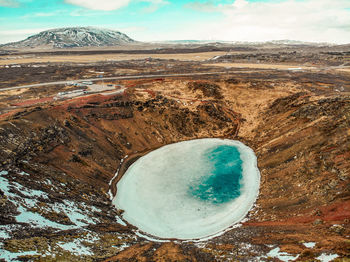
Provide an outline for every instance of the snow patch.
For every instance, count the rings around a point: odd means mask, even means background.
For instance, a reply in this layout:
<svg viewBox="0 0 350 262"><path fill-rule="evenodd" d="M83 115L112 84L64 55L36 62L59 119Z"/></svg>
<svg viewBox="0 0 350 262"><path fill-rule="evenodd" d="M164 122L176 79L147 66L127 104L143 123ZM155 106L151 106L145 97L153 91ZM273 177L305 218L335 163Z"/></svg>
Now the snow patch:
<svg viewBox="0 0 350 262"><path fill-rule="evenodd" d="M116 179L119 173L120 169L121 166L124 161L128 156L127 154L125 157L121 159L119 166L115 174L111 180L109 182L109 188L108 195L110 196L110 200L112 201L114 196L113 195L111 189L112 183L114 179ZM121 90L116 91L118 92Z"/></svg>
<svg viewBox="0 0 350 262"><path fill-rule="evenodd" d="M303 243L304 246L308 248L314 248L316 244L315 242L306 242L308 243Z"/></svg>
<svg viewBox="0 0 350 262"><path fill-rule="evenodd" d="M4 192L6 196L10 197L15 197L16 199L17 195L15 194L10 192L10 187L14 187L24 195L29 198L41 197L45 199L48 199L48 194L42 191L38 190L31 189L24 187L23 186L16 182L11 182L11 185L9 182L6 178L2 177L2 175L6 175L9 173L6 171L1 171L0 174L0 189ZM22 175L27 173L21 172L21 173Z"/></svg>
<svg viewBox="0 0 350 262"><path fill-rule="evenodd" d="M63 200L64 204L59 203L55 203L52 207L52 209L56 211L57 213L62 212L63 212L67 215L71 222L75 224L78 227L83 227L88 225L89 224L97 224L95 223L99 221L96 219L91 219L88 215L89 212L85 210L84 214L81 209L79 209L76 203L69 200Z"/></svg>
<svg viewBox="0 0 350 262"><path fill-rule="evenodd" d="M39 190L35 190L24 187L16 182L10 182L2 175L7 175L8 171L0 171L0 188L8 198L8 200L14 202L17 207L17 211L21 213L15 217L18 222L26 223L30 224L34 227L50 227L63 230L74 229L86 226L89 224L95 224L99 222L96 218L93 219L88 216L92 212L100 212L101 210L92 206L88 206L84 203L81 203L81 207L74 202L69 200L63 200L63 203L46 203L46 206L42 206L41 209L47 212L55 211L57 213L64 212L74 225L66 225L54 222L46 218L39 214L28 210L30 208L35 208L38 206L39 198L49 199L48 194ZM15 188L24 195L20 196L10 191L11 188Z"/></svg>
<svg viewBox="0 0 350 262"><path fill-rule="evenodd" d="M338 257L340 256L336 254L322 254L315 259L317 259L321 261L322 262L329 262L333 260Z"/></svg>
<svg viewBox="0 0 350 262"><path fill-rule="evenodd" d="M268 257L277 258L282 261L287 262L296 260L299 256L300 255L293 256L289 254L286 252L280 252L280 248L278 247L276 247L276 248L270 251L267 255Z"/></svg>
<svg viewBox="0 0 350 262"><path fill-rule="evenodd" d="M10 235L4 230L2 226L0 226L0 239L6 239L10 238Z"/></svg>
<svg viewBox="0 0 350 262"><path fill-rule="evenodd" d="M117 248L118 248L119 253L120 252L131 246L132 245L128 243L124 243L120 245L116 245L112 247Z"/></svg>
<svg viewBox="0 0 350 262"><path fill-rule="evenodd" d="M16 253L17 252L11 252L5 249L3 249L3 245L4 244L0 243L0 258L5 260L6 261L18 261L15 259L17 259L22 256L32 256L37 255L39 254L35 251L24 251Z"/></svg>
<svg viewBox="0 0 350 262"><path fill-rule="evenodd" d="M135 234L140 237L150 241L163 243L168 242L170 242L170 240L164 240L151 237L144 234L139 231L136 231Z"/></svg>
<svg viewBox="0 0 350 262"><path fill-rule="evenodd" d="M85 237L84 241L89 243L93 243L100 240L100 237L99 239L98 234L90 232L86 235L86 239Z"/></svg>
<svg viewBox="0 0 350 262"><path fill-rule="evenodd" d="M29 176L29 174L23 171L19 172L18 174L22 175Z"/></svg>
<svg viewBox="0 0 350 262"><path fill-rule="evenodd" d="M120 217L116 216L116 219L117 223L118 223L124 226L128 226L127 225Z"/></svg>
<svg viewBox="0 0 350 262"><path fill-rule="evenodd" d="M59 246L63 249L72 253L76 255L84 255L89 256L93 255L93 254L89 248L85 246L80 242L82 241L77 239L72 242L64 243L58 243Z"/></svg>

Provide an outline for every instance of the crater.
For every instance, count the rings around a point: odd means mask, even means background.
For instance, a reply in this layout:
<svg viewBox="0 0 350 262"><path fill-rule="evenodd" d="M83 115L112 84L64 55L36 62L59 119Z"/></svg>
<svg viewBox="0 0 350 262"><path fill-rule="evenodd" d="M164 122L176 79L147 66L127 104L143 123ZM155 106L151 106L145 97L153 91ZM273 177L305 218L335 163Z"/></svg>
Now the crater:
<svg viewBox="0 0 350 262"><path fill-rule="evenodd" d="M117 193L113 200L114 205L119 209L124 210L123 217L127 222L135 226L144 233L163 239L179 239L183 240L207 238L225 232L229 227L242 220L255 202L259 190L260 178L256 157L254 151L239 141L213 138L186 141L167 145L155 150L140 158L130 166L117 185Z"/></svg>

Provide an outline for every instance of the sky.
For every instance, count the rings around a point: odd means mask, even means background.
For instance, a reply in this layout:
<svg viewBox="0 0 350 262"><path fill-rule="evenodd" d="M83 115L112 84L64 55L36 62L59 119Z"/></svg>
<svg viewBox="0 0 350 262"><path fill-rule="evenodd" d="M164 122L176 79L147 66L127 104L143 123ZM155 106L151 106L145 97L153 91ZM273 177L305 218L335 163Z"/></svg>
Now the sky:
<svg viewBox="0 0 350 262"><path fill-rule="evenodd" d="M21 40L33 34L49 29L63 27L90 26L118 30L139 41L192 40L252 41L264 41L285 39L315 42L325 42L342 44L350 43L350 0L198 0L194 1L186 0L0 0L0 43L4 43Z"/></svg>

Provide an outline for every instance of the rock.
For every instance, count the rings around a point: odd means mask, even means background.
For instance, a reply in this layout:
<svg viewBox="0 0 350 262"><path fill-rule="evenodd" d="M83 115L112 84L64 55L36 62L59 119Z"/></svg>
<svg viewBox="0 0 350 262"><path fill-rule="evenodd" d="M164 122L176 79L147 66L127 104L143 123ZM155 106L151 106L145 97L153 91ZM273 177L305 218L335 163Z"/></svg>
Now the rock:
<svg viewBox="0 0 350 262"><path fill-rule="evenodd" d="M74 154L73 154L70 160L70 161L75 162L81 163L82 161L80 157L78 155Z"/></svg>
<svg viewBox="0 0 350 262"><path fill-rule="evenodd" d="M313 223L313 225L318 225L323 224L323 220L319 219L316 219Z"/></svg>
<svg viewBox="0 0 350 262"><path fill-rule="evenodd" d="M64 120L63 123L65 127L70 127L71 125L68 120Z"/></svg>
<svg viewBox="0 0 350 262"><path fill-rule="evenodd" d="M203 94L204 96L208 97L212 97L216 99L222 99L223 97L222 93L221 92L221 88L219 85L206 82L191 82L187 84L187 86L188 88L193 91L200 90Z"/></svg>
<svg viewBox="0 0 350 262"><path fill-rule="evenodd" d="M321 216L322 215L322 211L321 211L318 209L315 210L311 213L316 216Z"/></svg>
<svg viewBox="0 0 350 262"><path fill-rule="evenodd" d="M333 232L334 232L341 235L345 230L345 228L341 225L332 225L329 229Z"/></svg>

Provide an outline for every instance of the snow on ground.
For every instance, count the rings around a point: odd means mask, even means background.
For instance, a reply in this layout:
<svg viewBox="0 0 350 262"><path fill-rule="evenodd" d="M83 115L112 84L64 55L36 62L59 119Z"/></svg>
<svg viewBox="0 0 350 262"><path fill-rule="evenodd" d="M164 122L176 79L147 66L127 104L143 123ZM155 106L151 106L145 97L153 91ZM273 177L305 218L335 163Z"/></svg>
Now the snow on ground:
<svg viewBox="0 0 350 262"><path fill-rule="evenodd" d="M336 254L322 254L316 258L322 262L329 262L333 260L338 257L340 257Z"/></svg>
<svg viewBox="0 0 350 262"><path fill-rule="evenodd" d="M43 198L48 199L48 195L45 192L37 190L29 189L15 182L11 182L11 185L9 182L3 175L7 175L9 173L6 171L1 171L0 174L0 189L4 192L6 196L11 197L15 197L15 199L17 195L13 193L10 192L10 188L13 187L17 188L20 192L28 198L38 197L42 197ZM22 175L27 174L23 172L19 173Z"/></svg>
<svg viewBox="0 0 350 262"><path fill-rule="evenodd" d="M141 233L140 231L136 231L133 233L139 237L140 237L153 242L159 242L161 243L166 242L170 242L170 240L163 240L154 238Z"/></svg>
<svg viewBox="0 0 350 262"><path fill-rule="evenodd" d="M63 212L68 216L71 221L72 222L78 227L83 227L89 224L96 224L97 220L95 219L90 218L87 213L83 212L84 211L79 208L76 203L69 200L63 200L64 203L55 203L52 207L52 209L58 213ZM85 209L84 212L88 210Z"/></svg>
<svg viewBox="0 0 350 262"><path fill-rule="evenodd" d="M127 225L120 217L116 216L116 219L117 223L118 223L124 226L128 226Z"/></svg>
<svg viewBox="0 0 350 262"><path fill-rule="evenodd" d="M0 258L5 260L6 261L19 261L15 259L17 259L21 256L32 256L37 255L39 254L35 251L25 251L14 253L2 248L4 244L0 243L0 253L1 257Z"/></svg>
<svg viewBox="0 0 350 262"><path fill-rule="evenodd" d="M90 248L85 244L89 243L92 244L100 240L99 236L95 232L91 232L84 229L82 233L79 238L71 239L69 237L64 240L66 241L53 242L48 246L48 250L40 250L33 246L34 250L28 251L22 251L12 252L3 248L4 245L0 242L0 259L5 259L5 261L19 261L21 256L33 256L37 255L43 257L41 258L48 257L54 258L57 254L62 254L62 249L78 257L83 256L89 256L94 255ZM119 246L118 249L124 248L125 244Z"/></svg>
<svg viewBox="0 0 350 262"><path fill-rule="evenodd" d="M7 231L7 228L4 228L4 226L0 226L0 239L6 239L10 238L10 236Z"/></svg>
<svg viewBox="0 0 350 262"><path fill-rule="evenodd" d="M27 188L15 182L9 182L5 176L9 173L6 171L0 171L0 188L5 194L9 201L13 202L17 207L17 211L21 213L15 217L18 222L27 223L34 227L50 227L62 230L74 229L86 226L89 224L95 224L99 222L97 219L90 218L89 213L100 210L94 207L90 207L83 203L80 206L76 203L70 200L63 200L63 203L46 203L46 206L42 206L41 209L46 212L65 213L73 224L74 225L66 225L55 222L48 219L36 212L29 211L30 208L36 208L42 199L47 200L49 199L48 194L42 191ZM22 194L21 196L11 191L11 188L16 189Z"/></svg>
<svg viewBox="0 0 350 262"><path fill-rule="evenodd" d="M294 256L285 252L281 252L279 247L277 247L273 249L265 256L258 257L258 261L262 260L265 261L265 259L272 258L276 258L284 262L287 262L294 261L298 259L299 255ZM336 254L321 254L320 256L316 257L317 260L323 262L328 262L333 261L335 258L340 257ZM311 242L307 242L309 243L303 243L306 247L310 248L314 248L316 244L317 243ZM268 247L272 247L274 246L270 246Z"/></svg>
<svg viewBox="0 0 350 262"><path fill-rule="evenodd" d="M109 189L108 194L110 198L111 202L113 200L113 196L111 188L112 182L113 184L114 179L116 179L119 173L120 169L121 166L125 159L129 157L128 156L127 154L126 156L124 156L121 160L119 164L119 166L115 174L111 180L109 182Z"/></svg>
<svg viewBox="0 0 350 262"><path fill-rule="evenodd" d="M77 257L94 255L92 248L96 242L100 242L101 239L98 233L90 231L87 226L91 224L100 223L99 218L89 216L95 212L102 213L101 209L97 207L88 205L86 202L76 202L70 199L66 199L59 201L52 201L49 194L43 191L32 189L11 180L7 171L0 171L0 189L4 194L3 199L8 205L10 201L15 207L13 216L17 222L25 223L23 224L0 225L0 260L11 261L19 261L22 256L37 256L54 258L55 256L64 252L68 252ZM58 231L63 230L79 229L75 235L67 234L63 238L52 240L47 250L39 249L34 245L30 251L26 249L22 250L17 250L6 249L5 243L15 234L18 232L31 230L31 228L51 228ZM130 242L129 235L126 239L120 238L120 243L115 248L120 251L130 246L122 242ZM40 182L46 185L50 185L55 189L59 190L49 179ZM29 176L27 180L30 180L30 176L22 171L19 175ZM119 218L118 223L126 225L124 221ZM61 224L62 218L65 222ZM56 217L55 213L60 215Z"/></svg>
<svg viewBox="0 0 350 262"><path fill-rule="evenodd" d="M65 230L77 228L74 226L70 226L64 225L57 223L45 218L39 214L34 212L28 211L22 206L20 206L17 210L21 213L20 214L16 216L17 223L18 222L27 223L34 227L45 228L45 227L49 227Z"/></svg>
<svg viewBox="0 0 350 262"><path fill-rule="evenodd" d="M278 247L277 247L273 249L266 255L269 257L273 258L277 258L282 261L287 262L296 260L299 256L299 255L294 256L285 252L280 252L280 248Z"/></svg>
<svg viewBox="0 0 350 262"><path fill-rule="evenodd" d="M76 203L70 200L65 200L61 203L46 203L41 201L49 200L49 195L43 191L27 188L16 182L9 181L6 176L9 173L6 171L0 171L0 189L6 195L6 200L14 203L19 213L15 218L17 222L25 223L35 228L45 228L49 227L60 230L77 229L88 225L97 223L98 219L93 219L89 217L89 213L94 212L100 212L101 210L95 207L91 207L83 203ZM92 255L91 249L83 245L83 242L93 243L100 239L97 234L83 229L83 232L88 232L86 235L67 243L61 242L56 244L61 248L74 254L79 256L84 255ZM13 252L6 250L0 241L0 257L6 261L18 261L21 256L45 255L52 255L50 251L47 253L43 253L36 250L29 251ZM49 212L65 213L69 219L74 224L70 225L61 224L50 220L34 210L40 206L40 212ZM22 229L23 225L0 225L0 240L5 240L11 238L11 232ZM29 175L22 171L19 175Z"/></svg>
<svg viewBox="0 0 350 262"><path fill-rule="evenodd" d="M308 248L314 248L316 244L315 242L306 242L308 243L303 243L304 246Z"/></svg>
<svg viewBox="0 0 350 262"><path fill-rule="evenodd" d="M84 241L86 242L93 243L101 239L98 236L98 234L91 232L90 232L85 236Z"/></svg>
<svg viewBox="0 0 350 262"><path fill-rule="evenodd" d="M7 225L0 225L0 244L2 240L10 239L11 237L11 232L18 230L19 230L23 227L20 225L16 225L11 224Z"/></svg>
<svg viewBox="0 0 350 262"><path fill-rule="evenodd" d="M124 243L122 245L116 246L112 246L118 248L120 253L121 250L122 251L127 248L130 247L130 244Z"/></svg>
<svg viewBox="0 0 350 262"><path fill-rule="evenodd" d="M75 255L80 255L78 256L85 255L89 256L93 255L93 254L89 248L83 245L79 239L75 239L74 241L65 243L58 243L59 246L66 251L68 251Z"/></svg>

